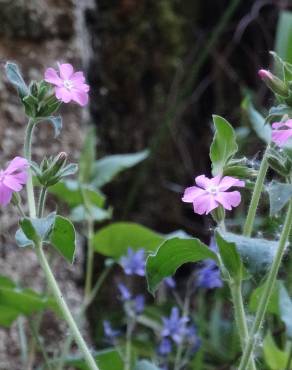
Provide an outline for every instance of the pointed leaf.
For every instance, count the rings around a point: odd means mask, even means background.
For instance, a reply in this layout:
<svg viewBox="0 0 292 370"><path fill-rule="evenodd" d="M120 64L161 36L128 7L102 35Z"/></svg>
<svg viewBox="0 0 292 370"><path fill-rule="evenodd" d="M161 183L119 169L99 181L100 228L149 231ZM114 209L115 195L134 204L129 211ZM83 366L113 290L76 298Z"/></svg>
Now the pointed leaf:
<svg viewBox="0 0 292 370"><path fill-rule="evenodd" d="M220 234L217 230L215 234L216 243L218 247L221 258L225 268L229 273L231 278L239 281L245 276L247 276L239 254L236 248L235 243L231 242L227 242Z"/></svg>
<svg viewBox="0 0 292 370"><path fill-rule="evenodd" d="M282 282L280 286L279 293L279 304L280 316L282 320L285 324L287 337L290 340L292 340L292 302L285 287Z"/></svg>
<svg viewBox="0 0 292 370"><path fill-rule="evenodd" d="M15 236L17 244L21 247L33 246L37 243L41 241L45 241L48 237L52 229L56 216L55 212L48 215L47 217L38 219L33 219L25 218L20 221L20 229L18 229Z"/></svg>
<svg viewBox="0 0 292 370"><path fill-rule="evenodd" d="M146 266L146 271L149 293L150 291L153 295L159 284L165 277L172 276L181 265L190 262L196 262L201 260L210 258L216 260L217 260L217 255L198 239L184 239L174 238L165 241L160 245L157 251L154 255L150 255L147 259Z"/></svg>
<svg viewBox="0 0 292 370"><path fill-rule="evenodd" d="M273 180L267 188L268 194L269 194L270 208L270 216L273 216L283 208L288 202L291 199L292 195L292 186L291 184L283 183L279 183L274 181Z"/></svg>
<svg viewBox="0 0 292 370"><path fill-rule="evenodd" d="M288 359L288 353L286 353L278 348L271 333L269 332L266 336L263 342L263 348L264 358L266 363L269 367L269 369L274 370L285 369Z"/></svg>
<svg viewBox="0 0 292 370"><path fill-rule="evenodd" d="M135 250L144 248L147 251L154 251L163 242L164 238L163 236L141 225L129 222L117 222L119 223L114 223L99 230L93 237L92 244L96 252L115 258L119 258L126 253L129 247Z"/></svg>
<svg viewBox="0 0 292 370"><path fill-rule="evenodd" d="M271 136L272 130L270 125L266 123L265 118L256 110L251 102L251 99L248 97L246 97L243 102L242 105L243 110L245 111L248 117L250 122L253 129L256 133L258 137L266 143L269 143L271 140Z"/></svg>
<svg viewBox="0 0 292 370"><path fill-rule="evenodd" d="M102 158L100 160L96 161L93 167L93 174L94 176L92 180L92 184L98 188L100 188L104 185L111 181L117 175L122 171L126 169L130 168L136 165L147 158L149 154L149 150L145 150L140 152L131 154L125 154L113 155Z"/></svg>
<svg viewBox="0 0 292 370"><path fill-rule="evenodd" d="M274 259L278 246L278 242L270 241L265 239L244 237L244 236L233 234L234 233L224 232L226 233L221 233L222 237L228 242L235 243L238 251L244 264L248 271L252 274L259 273L265 273L272 263Z"/></svg>
<svg viewBox="0 0 292 370"><path fill-rule="evenodd" d="M5 68L7 77L10 82L16 86L20 96L22 98L27 95L29 94L28 88L25 82L24 81L20 71L16 63L7 62Z"/></svg>
<svg viewBox="0 0 292 370"><path fill-rule="evenodd" d="M136 364L136 365L134 370L160 370L160 368L159 368L154 364L146 360L142 360L140 361Z"/></svg>
<svg viewBox="0 0 292 370"><path fill-rule="evenodd" d="M267 313L277 315L279 315L279 293L281 282L277 280L274 287L272 294L267 307ZM254 313L256 312L262 295L264 290L265 284L262 284L253 290L250 297L249 302L249 310Z"/></svg>
<svg viewBox="0 0 292 370"><path fill-rule="evenodd" d="M58 215L56 216L54 224L51 232L49 241L57 250L61 255L71 263L73 263L74 259L75 252L76 242L75 230L73 225L70 220Z"/></svg>
<svg viewBox="0 0 292 370"><path fill-rule="evenodd" d="M106 210L95 206L90 206L90 211L91 217L94 221L99 222L105 221L106 220L111 219L112 215L112 210L111 208ZM81 205L74 208L71 213L71 217L70 217L73 222L80 222L84 221L88 219L87 211L83 205Z"/></svg>
<svg viewBox="0 0 292 370"><path fill-rule="evenodd" d="M213 115L213 120L215 127L215 134L211 145L210 152L210 157L212 164L212 172L213 176L220 174L223 174L224 168L228 162L237 151L238 148L236 142L236 138L235 133L231 125L223 118L217 115Z"/></svg>
<svg viewBox="0 0 292 370"><path fill-rule="evenodd" d="M49 121L52 125L53 126L55 135L54 136L55 138L58 137L61 131L62 127L62 117L60 116L51 116L44 118Z"/></svg>

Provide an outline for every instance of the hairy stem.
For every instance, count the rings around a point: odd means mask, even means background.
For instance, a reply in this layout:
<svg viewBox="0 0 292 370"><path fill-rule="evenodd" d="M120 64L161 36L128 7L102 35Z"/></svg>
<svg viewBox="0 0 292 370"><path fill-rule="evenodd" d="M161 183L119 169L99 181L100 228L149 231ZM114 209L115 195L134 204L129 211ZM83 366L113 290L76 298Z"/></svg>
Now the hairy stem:
<svg viewBox="0 0 292 370"><path fill-rule="evenodd" d="M34 193L32 177L31 169L29 169L28 172L28 177L26 185L27 194L29 209L29 213L31 218L35 218L36 216L36 209ZM30 163L31 159L31 148L33 132L36 122L32 119L30 119L27 126L25 135L24 152L24 156Z"/></svg>
<svg viewBox="0 0 292 370"><path fill-rule="evenodd" d="M252 196L245 223L243 230L243 235L247 236L251 236L257 209L262 191L267 171L269 166L268 164L268 160L267 155L269 150L269 146L268 146L263 157L260 167Z"/></svg>
<svg viewBox="0 0 292 370"><path fill-rule="evenodd" d="M48 285L51 290L62 313L73 335L75 340L83 354L86 362L90 370L99 370L99 369L84 340L65 301L49 265L43 250L41 242L40 244L35 246L35 250L44 273L45 274ZM29 209L29 214L31 218L36 218L36 206L35 201L31 170L29 172L27 184L27 193ZM27 127L25 136L24 153L25 158L29 161L31 160L31 148L33 129L35 124L35 120L29 120Z"/></svg>
<svg viewBox="0 0 292 370"><path fill-rule="evenodd" d="M45 274L50 289L52 293L55 298L58 305L72 333L79 348L82 352L85 360L90 370L98 370L98 368L93 357L90 352L79 330L69 309L65 301L48 263L41 244L36 247L36 252L41 266Z"/></svg>
<svg viewBox="0 0 292 370"><path fill-rule="evenodd" d="M45 205L47 193L47 189L46 187L42 187L39 198L37 213L37 217L42 218L40 217L44 217L43 216Z"/></svg>
<svg viewBox="0 0 292 370"><path fill-rule="evenodd" d="M236 323L240 339L241 345L242 350L244 350L244 347L249 337L248 329L244 307L242 296L241 282L240 281L238 282L232 282L230 285L231 293L234 306L235 318ZM256 367L254 359L252 357L247 368L247 369L252 370L256 370Z"/></svg>
<svg viewBox="0 0 292 370"><path fill-rule="evenodd" d="M255 339L258 332L262 324L267 308L275 283L282 260L285 250L286 244L288 240L291 229L292 223L292 200L290 200L289 206L285 221L279 242L278 250L274 259L266 280L264 288L258 307L253 325L250 332L248 341L246 343L242 358L240 363L239 370L245 370L255 345Z"/></svg>

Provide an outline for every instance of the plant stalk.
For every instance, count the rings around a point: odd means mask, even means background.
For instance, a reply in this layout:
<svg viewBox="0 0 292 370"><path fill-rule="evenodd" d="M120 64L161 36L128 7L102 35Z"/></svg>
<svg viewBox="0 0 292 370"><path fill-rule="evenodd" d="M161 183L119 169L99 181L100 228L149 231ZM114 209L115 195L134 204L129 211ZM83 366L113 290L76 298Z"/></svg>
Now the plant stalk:
<svg viewBox="0 0 292 370"><path fill-rule="evenodd" d="M90 370L99 370L99 369L84 340L65 301L46 258L41 243L35 247L35 248L40 264L45 274L49 288L50 288L55 298L59 308L63 315L75 339L75 340L83 354L86 362ZM36 218L36 206L33 187L32 176L31 170L29 170L27 184L27 194L29 209L29 214L31 218ZM25 158L29 161L31 160L31 148L33 129L35 125L35 120L30 119L28 123L25 135L24 154Z"/></svg>
<svg viewBox="0 0 292 370"><path fill-rule="evenodd" d="M245 370L255 345L255 339L258 332L262 324L267 308L270 298L272 294L275 283L282 260L285 250L286 244L288 240L291 229L292 223L292 200L290 200L288 210L283 228L279 242L278 250L277 251L268 275L265 285L258 307L253 325L249 334L249 338L245 346L245 348L238 370Z"/></svg>
<svg viewBox="0 0 292 370"><path fill-rule="evenodd" d="M45 205L47 193L47 189L46 187L42 187L39 198L37 213L37 217L42 218L43 216Z"/></svg>
<svg viewBox="0 0 292 370"><path fill-rule="evenodd" d="M255 218L257 210L265 179L267 171L269 166L268 163L268 159L267 155L269 150L269 146L267 146L266 150L262 159L262 160L255 185L247 215L246 221L244 225L243 231L243 235L246 236L250 237L252 232Z"/></svg>

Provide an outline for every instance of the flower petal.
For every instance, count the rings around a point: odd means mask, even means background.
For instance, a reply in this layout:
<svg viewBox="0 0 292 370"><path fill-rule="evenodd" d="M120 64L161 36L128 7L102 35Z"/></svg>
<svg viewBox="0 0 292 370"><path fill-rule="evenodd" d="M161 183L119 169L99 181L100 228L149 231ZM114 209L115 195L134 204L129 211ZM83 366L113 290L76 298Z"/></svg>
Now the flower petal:
<svg viewBox="0 0 292 370"><path fill-rule="evenodd" d="M72 99L72 93L69 91L64 87L56 87L55 90L56 95L57 99L58 99L65 103L69 103Z"/></svg>
<svg viewBox="0 0 292 370"><path fill-rule="evenodd" d="M74 70L72 65L68 63L64 63L59 65L60 75L63 80L68 80L72 77Z"/></svg>
<svg viewBox="0 0 292 370"><path fill-rule="evenodd" d="M185 189L184 194L182 198L183 203L184 202L188 202L192 203L196 197L200 196L206 193L206 191L205 190L195 186L193 186Z"/></svg>
<svg viewBox="0 0 292 370"><path fill-rule="evenodd" d="M222 205L225 209L230 210L233 208L231 207L236 207L240 204L241 200L241 195L239 191L234 191L232 192L222 192L218 193L215 197L215 200Z"/></svg>
<svg viewBox="0 0 292 370"><path fill-rule="evenodd" d="M17 180L14 175L6 175L4 178L3 183L4 185L14 191L19 191L21 190L23 186Z"/></svg>
<svg viewBox="0 0 292 370"><path fill-rule="evenodd" d="M0 182L0 203L2 206L6 206L11 200L12 195L13 191L7 187L2 183L2 185Z"/></svg>
<svg viewBox="0 0 292 370"><path fill-rule="evenodd" d="M73 83L74 81L74 85L83 84L85 82L85 78L83 72L81 71L80 71L73 73L73 74L70 79Z"/></svg>
<svg viewBox="0 0 292 370"><path fill-rule="evenodd" d="M52 68L48 68L45 72L45 76L44 76L45 81L55 85L58 86L62 86L63 84L62 80L58 75L56 70Z"/></svg>
<svg viewBox="0 0 292 370"><path fill-rule="evenodd" d="M243 187L245 186L245 182L237 179L230 176L226 176L222 178L219 184L219 191L224 191L229 189L230 187L235 186L239 187Z"/></svg>
<svg viewBox="0 0 292 370"><path fill-rule="evenodd" d="M28 162L25 158L17 156L11 161L5 171L4 170L5 174L11 174L17 171L21 171L25 170L29 167L29 163Z"/></svg>
<svg viewBox="0 0 292 370"><path fill-rule="evenodd" d="M199 214L201 215L205 213L206 214L210 213L212 210L218 207L218 203L215 200L214 196L211 194L206 193L206 194L196 198L195 200L194 198L193 204L194 212Z"/></svg>
<svg viewBox="0 0 292 370"><path fill-rule="evenodd" d="M79 90L77 91L72 91L72 99L80 105L83 106L87 105L88 101L88 96L87 92L86 92Z"/></svg>
<svg viewBox="0 0 292 370"><path fill-rule="evenodd" d="M292 129L289 129L285 130L273 130L272 133L272 141L276 143L280 147L285 145L285 144L292 136Z"/></svg>
<svg viewBox="0 0 292 370"><path fill-rule="evenodd" d="M210 183L211 179L208 178L204 175L199 175L201 176L197 176L195 179L196 184L200 187L204 189L208 188L211 184Z"/></svg>

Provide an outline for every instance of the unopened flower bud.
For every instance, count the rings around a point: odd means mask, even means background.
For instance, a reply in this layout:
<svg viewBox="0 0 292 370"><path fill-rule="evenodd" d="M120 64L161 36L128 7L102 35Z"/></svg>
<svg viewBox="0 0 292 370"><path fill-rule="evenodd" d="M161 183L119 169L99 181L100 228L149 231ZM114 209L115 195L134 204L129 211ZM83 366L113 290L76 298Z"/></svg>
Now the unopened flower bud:
<svg viewBox="0 0 292 370"><path fill-rule="evenodd" d="M288 86L281 80L276 76L269 71L267 70L262 69L258 71L258 75L273 92L279 95L284 97L288 97L289 93Z"/></svg>

